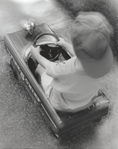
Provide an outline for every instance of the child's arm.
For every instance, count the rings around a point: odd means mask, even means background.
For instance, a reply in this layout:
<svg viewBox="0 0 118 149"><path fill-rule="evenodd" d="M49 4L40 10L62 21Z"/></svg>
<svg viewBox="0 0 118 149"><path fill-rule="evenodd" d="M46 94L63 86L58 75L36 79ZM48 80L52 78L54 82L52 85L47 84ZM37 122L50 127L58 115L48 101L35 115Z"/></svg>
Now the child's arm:
<svg viewBox="0 0 118 149"><path fill-rule="evenodd" d="M62 38L59 38L61 39L57 42L58 43L56 44L61 46L68 52L73 56L75 56L75 55L72 44L71 44L67 42L64 42L66 41Z"/></svg>
<svg viewBox="0 0 118 149"><path fill-rule="evenodd" d="M49 61L49 60L44 57L40 54L40 47L36 47L36 48L32 46L31 47L31 52L32 54L40 65L45 68L46 68L47 65L48 67Z"/></svg>

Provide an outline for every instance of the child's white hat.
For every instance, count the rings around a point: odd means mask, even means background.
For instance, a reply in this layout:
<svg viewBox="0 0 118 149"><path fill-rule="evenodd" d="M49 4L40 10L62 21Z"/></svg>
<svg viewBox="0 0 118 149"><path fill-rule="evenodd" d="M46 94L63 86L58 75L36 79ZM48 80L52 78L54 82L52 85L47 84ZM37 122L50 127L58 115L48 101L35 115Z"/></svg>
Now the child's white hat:
<svg viewBox="0 0 118 149"><path fill-rule="evenodd" d="M110 40L110 36L113 32L112 28L106 19L103 15L97 12L81 12L76 18L72 26L71 33L71 37L75 53L78 58L81 62L83 66L83 67L89 76L94 78L98 78L103 76L109 72L112 66L113 62L113 54L111 48L109 44Z"/></svg>

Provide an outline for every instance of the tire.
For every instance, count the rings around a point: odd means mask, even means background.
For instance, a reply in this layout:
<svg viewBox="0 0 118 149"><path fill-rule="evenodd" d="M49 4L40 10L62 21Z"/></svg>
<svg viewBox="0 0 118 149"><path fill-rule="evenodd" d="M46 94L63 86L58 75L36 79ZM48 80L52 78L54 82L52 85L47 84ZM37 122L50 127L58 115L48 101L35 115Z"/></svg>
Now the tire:
<svg viewBox="0 0 118 149"><path fill-rule="evenodd" d="M99 118L93 121L99 123L102 119L103 118Z"/></svg>

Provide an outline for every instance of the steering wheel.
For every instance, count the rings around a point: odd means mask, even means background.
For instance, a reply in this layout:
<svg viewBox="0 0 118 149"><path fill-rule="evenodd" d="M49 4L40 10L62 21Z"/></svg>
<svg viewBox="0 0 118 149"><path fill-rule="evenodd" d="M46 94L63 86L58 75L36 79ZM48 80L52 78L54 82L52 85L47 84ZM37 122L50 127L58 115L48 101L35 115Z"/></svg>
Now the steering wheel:
<svg viewBox="0 0 118 149"><path fill-rule="evenodd" d="M37 46L37 40L42 37L42 36L47 35L53 36L56 40L57 41L59 41L59 37L55 34L51 33L41 33L43 34L39 34L35 39L33 45L35 47L39 46L40 42ZM54 43L54 42L53 41L53 43Z"/></svg>
<svg viewBox="0 0 118 149"><path fill-rule="evenodd" d="M57 37L55 34L51 33L43 33L39 35L35 38L35 40L33 44L34 47L40 46L41 49L40 54L46 58L51 61L55 61L58 60L59 57L61 53L62 49L63 48L55 43L57 42L51 41L45 41L37 43L37 40L43 36L45 35L49 35L53 36L56 40L57 41L59 41L58 35Z"/></svg>

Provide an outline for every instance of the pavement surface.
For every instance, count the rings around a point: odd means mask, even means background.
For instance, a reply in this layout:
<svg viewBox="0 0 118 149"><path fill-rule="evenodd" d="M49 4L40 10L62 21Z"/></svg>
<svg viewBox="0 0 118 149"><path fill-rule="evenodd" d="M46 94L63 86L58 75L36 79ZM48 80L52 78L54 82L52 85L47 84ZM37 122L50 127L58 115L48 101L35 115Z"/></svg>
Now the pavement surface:
<svg viewBox="0 0 118 149"><path fill-rule="evenodd" d="M112 70L105 77L101 79L102 83L102 88L110 100L110 107L108 116L104 117L100 123L98 124L91 123L86 126L76 129L59 139L55 138L47 124L44 119L43 114L39 108L33 103L31 98L25 89L23 85L14 78L13 73L9 65L9 57L5 51L4 42L4 35L22 29L22 21L26 19L31 19L37 24L44 22L49 24L57 33L57 34L62 36L69 41L69 30L72 20L67 11L59 4L53 0L37 0L33 1L9 0L0 0L0 30L1 28L0 37L0 99L0 149L31 149L29 148L36 149L118 149L118 98L118 64L115 60ZM115 1L113 1L114 10L116 8Z"/></svg>

